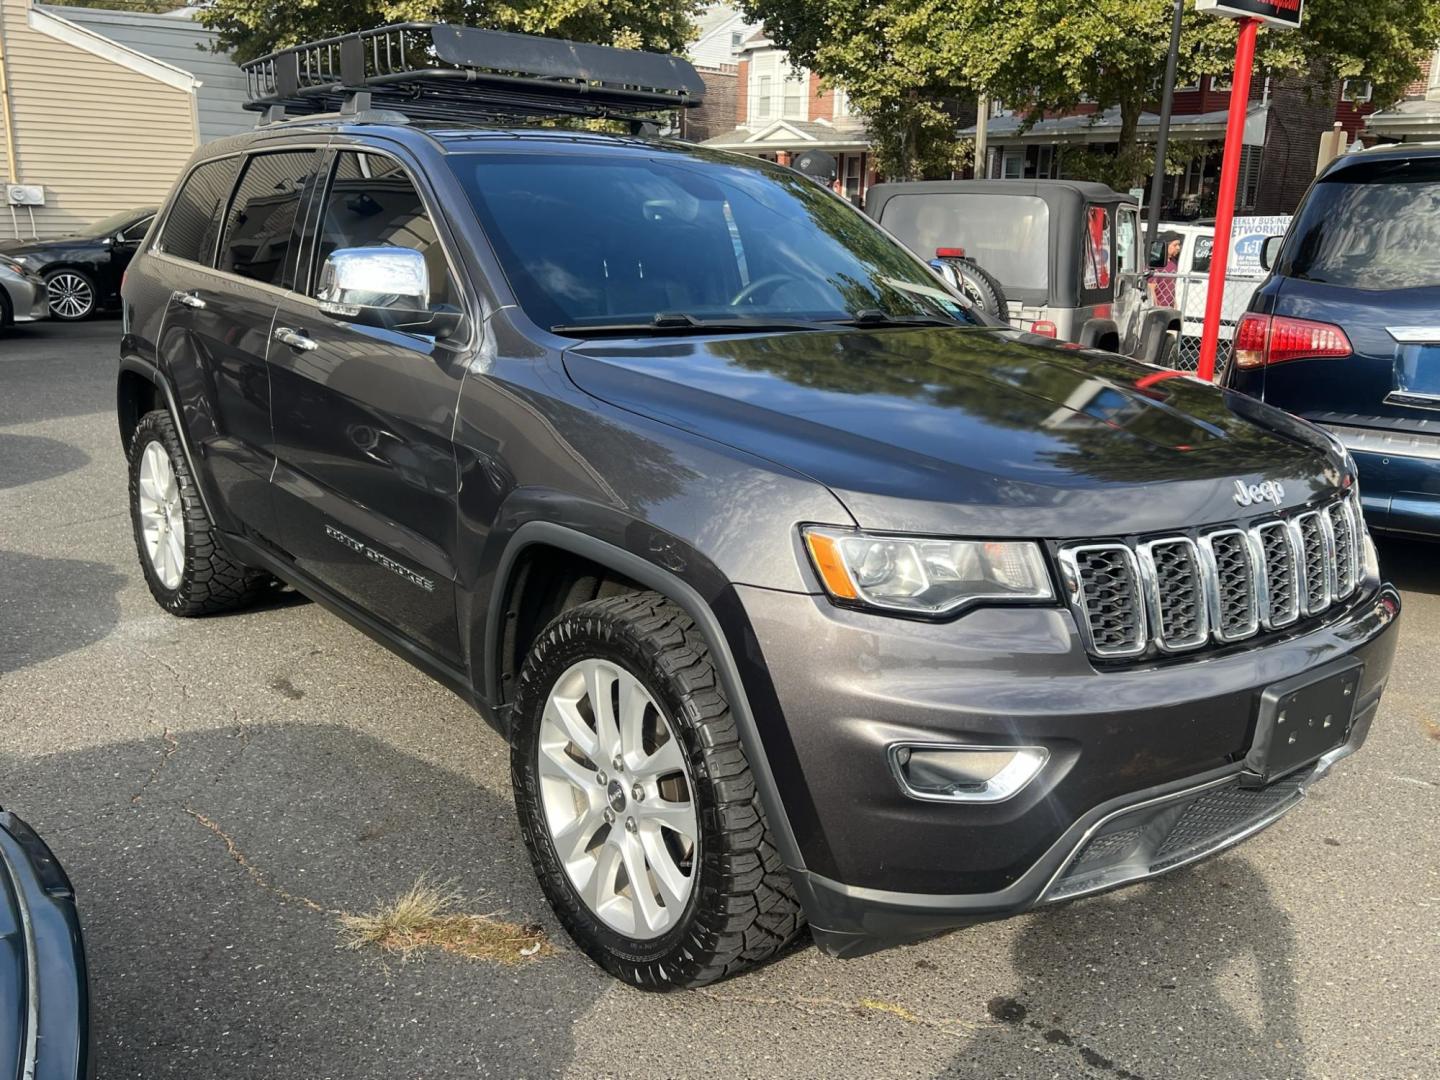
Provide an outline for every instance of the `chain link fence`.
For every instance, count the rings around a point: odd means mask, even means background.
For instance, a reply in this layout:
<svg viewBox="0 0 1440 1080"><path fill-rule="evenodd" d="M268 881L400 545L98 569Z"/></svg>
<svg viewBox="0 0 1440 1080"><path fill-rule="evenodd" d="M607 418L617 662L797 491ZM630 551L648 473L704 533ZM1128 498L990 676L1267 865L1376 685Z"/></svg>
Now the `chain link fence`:
<svg viewBox="0 0 1440 1080"><path fill-rule="evenodd" d="M1181 326L1164 353L1163 363L1178 370L1193 371L1198 369L1204 316L1208 293L1209 273L1191 273L1181 274L1153 272L1149 278L1150 295L1157 306L1173 307L1181 311ZM1236 324L1247 309L1251 298L1262 277L1227 275L1221 309L1220 331L1216 355L1216 374L1217 380L1229 364Z"/></svg>

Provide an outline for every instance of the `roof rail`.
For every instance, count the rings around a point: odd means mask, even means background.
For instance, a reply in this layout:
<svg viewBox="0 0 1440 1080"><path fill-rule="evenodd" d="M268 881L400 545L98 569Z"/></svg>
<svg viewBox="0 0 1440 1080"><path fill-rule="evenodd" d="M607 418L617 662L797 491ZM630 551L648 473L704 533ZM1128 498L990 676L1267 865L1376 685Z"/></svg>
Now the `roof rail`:
<svg viewBox="0 0 1440 1080"><path fill-rule="evenodd" d="M248 109L263 112L268 123L288 114L342 113L364 120L373 108L377 117L462 121L564 116L632 120L666 110L700 105L705 86L689 61L674 56L439 23L413 22L389 25L294 46L242 64L248 80Z"/></svg>

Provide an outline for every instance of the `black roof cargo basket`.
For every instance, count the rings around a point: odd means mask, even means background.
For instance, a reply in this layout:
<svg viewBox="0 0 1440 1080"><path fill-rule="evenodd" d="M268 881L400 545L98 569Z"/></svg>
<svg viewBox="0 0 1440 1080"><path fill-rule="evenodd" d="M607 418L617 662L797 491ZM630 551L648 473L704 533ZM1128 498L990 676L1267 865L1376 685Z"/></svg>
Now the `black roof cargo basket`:
<svg viewBox="0 0 1440 1080"><path fill-rule="evenodd" d="M705 87L689 61L674 56L439 23L401 23L343 35L281 50L242 65L248 80L248 109L270 112L278 106L290 115L373 109L395 110L410 118L448 121L567 116L632 119L648 114L701 104Z"/></svg>

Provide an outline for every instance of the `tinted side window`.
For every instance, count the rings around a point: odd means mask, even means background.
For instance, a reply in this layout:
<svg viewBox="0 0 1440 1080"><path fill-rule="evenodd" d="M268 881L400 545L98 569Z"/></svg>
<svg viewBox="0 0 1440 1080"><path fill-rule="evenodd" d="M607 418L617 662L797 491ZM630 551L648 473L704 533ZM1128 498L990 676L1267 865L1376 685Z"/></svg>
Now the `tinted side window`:
<svg viewBox="0 0 1440 1080"><path fill-rule="evenodd" d="M153 220L153 216L142 220L131 226L124 231L122 235L125 241L130 242L137 242L143 239Z"/></svg>
<svg viewBox="0 0 1440 1080"><path fill-rule="evenodd" d="M333 182L326 200L315 263L317 269L332 252L341 248L397 246L415 249L424 255L427 266L432 307L457 303L444 253L435 228L412 181L399 164L387 156L346 151L337 155Z"/></svg>
<svg viewBox="0 0 1440 1080"><path fill-rule="evenodd" d="M304 196L313 181L319 152L311 150L259 154L249 158L228 215L218 268L261 282L287 288L294 285L296 265L302 244Z"/></svg>
<svg viewBox="0 0 1440 1080"><path fill-rule="evenodd" d="M225 200L230 192L238 165L238 158L224 158L202 164L189 174L176 196L155 249L176 257L210 265Z"/></svg>

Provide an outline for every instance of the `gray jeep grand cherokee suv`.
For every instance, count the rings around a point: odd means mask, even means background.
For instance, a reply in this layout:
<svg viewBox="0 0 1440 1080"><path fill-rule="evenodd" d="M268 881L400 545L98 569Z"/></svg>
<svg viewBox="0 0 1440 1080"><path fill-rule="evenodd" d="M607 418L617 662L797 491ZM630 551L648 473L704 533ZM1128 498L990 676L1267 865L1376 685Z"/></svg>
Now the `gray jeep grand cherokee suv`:
<svg viewBox="0 0 1440 1080"><path fill-rule="evenodd" d="M449 685L511 740L515 802L538 876L561 921L586 952L617 977L649 989L702 984L770 958L805 929L828 954L848 955L1142 879L1210 854L1270 824L1368 733L1393 656L1399 597L1380 580L1346 452L1321 431L1250 399L1112 356L1029 337L976 314L923 263L840 199L788 169L647 136L476 124L510 112L623 116L694 101L700 83L683 60L437 26L409 24L287 51L251 65L252 90L269 115L255 132L204 146L167 202L128 274L118 404L141 568L159 605L181 617L230 610L286 581ZM389 56L424 57L412 71L387 66Z"/></svg>

